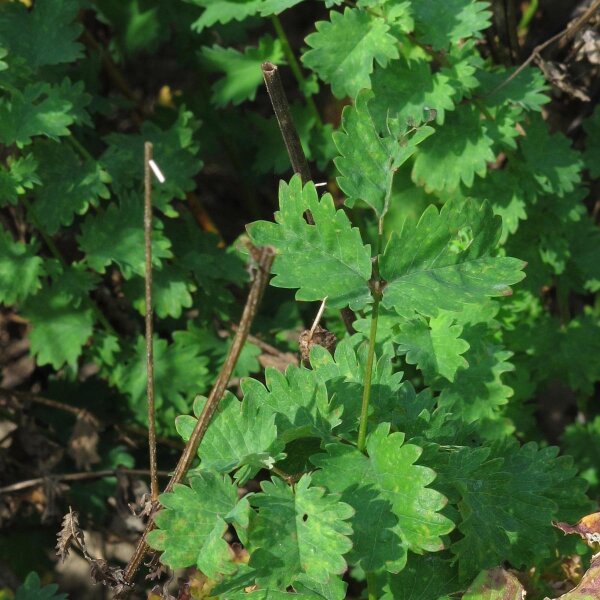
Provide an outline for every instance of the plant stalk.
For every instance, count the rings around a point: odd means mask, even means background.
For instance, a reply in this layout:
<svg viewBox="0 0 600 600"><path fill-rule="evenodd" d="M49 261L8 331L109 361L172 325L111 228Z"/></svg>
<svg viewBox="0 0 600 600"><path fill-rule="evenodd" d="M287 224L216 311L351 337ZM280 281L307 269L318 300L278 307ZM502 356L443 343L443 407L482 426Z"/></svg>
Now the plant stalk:
<svg viewBox="0 0 600 600"><path fill-rule="evenodd" d="M322 126L322 120L318 110L311 94L306 91L306 80L303 74L299 63L292 49L287 36L278 15L273 15L271 19L273 26L282 46L283 51L289 66L300 87L308 105L311 111L316 118L319 126Z"/></svg>
<svg viewBox="0 0 600 600"><path fill-rule="evenodd" d="M223 395L247 337L268 281L274 256L274 252L271 247L261 248L257 262L256 274L245 305L240 322L228 354L190 437L187 443L171 478L165 489L165 493L171 492L176 484L180 483L187 473L197 453L198 448ZM154 519L160 508L159 504L155 501L152 513L144 531L124 572L124 581L128 584L132 583L149 548L146 540L148 533L154 529Z"/></svg>
<svg viewBox="0 0 600 600"><path fill-rule="evenodd" d="M357 447L360 451L364 452L366 444L368 413L370 399L373 367L374 359L379 307L381 295L377 289L374 295L374 301L371 316L371 321L367 362L364 379L364 385L361 409Z"/></svg>
<svg viewBox="0 0 600 600"><path fill-rule="evenodd" d="M294 172L300 174L303 185L312 179L309 166L293 119L288 101L282 84L278 68L277 66L270 62L264 62L261 66L265 83L282 135L292 166Z"/></svg>
<svg viewBox="0 0 600 600"><path fill-rule="evenodd" d="M146 351L147 385L148 433L149 457L149 464L151 476L151 498L154 502L158 500L159 491L157 473L156 436L155 413L154 380L153 337L152 271L152 175L150 162L153 158L153 144L145 141L144 148L144 230L145 252L145 333Z"/></svg>
<svg viewBox="0 0 600 600"><path fill-rule="evenodd" d="M367 572L366 575L368 600L377 600L376 587L376 577L375 573L371 572Z"/></svg>

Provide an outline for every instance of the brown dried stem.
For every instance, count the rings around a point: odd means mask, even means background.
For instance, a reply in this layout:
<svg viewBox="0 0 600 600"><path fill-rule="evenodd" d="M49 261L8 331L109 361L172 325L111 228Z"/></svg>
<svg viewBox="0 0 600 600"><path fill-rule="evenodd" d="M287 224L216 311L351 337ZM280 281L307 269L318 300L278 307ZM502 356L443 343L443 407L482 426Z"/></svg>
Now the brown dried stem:
<svg viewBox="0 0 600 600"><path fill-rule="evenodd" d="M267 284L274 256L272 248L267 247L260 250L257 263L256 274L245 305L240 322L228 354L189 440L176 467L172 477L165 489L165 493L172 491L175 485L183 480L193 461L213 415L226 389L258 309L259 304ZM160 508L156 501L153 510L145 530L135 549L134 553L125 570L124 579L127 584L131 584L149 548L146 540L148 533L154 529L154 517Z"/></svg>
<svg viewBox="0 0 600 600"><path fill-rule="evenodd" d="M157 501L159 493L157 477L156 436L155 413L154 381L153 344L153 316L152 293L152 176L150 162L153 158L153 144L145 141L144 148L144 229L145 251L145 331L147 378L148 437L149 451L149 461L151 476L151 495L152 501Z"/></svg>
<svg viewBox="0 0 600 600"><path fill-rule="evenodd" d="M294 172L300 174L303 185L312 179L309 166L306 157L302 148L299 136L291 113L289 104L282 84L278 68L277 66L270 62L265 62L261 65L264 80L283 138L292 166Z"/></svg>
<svg viewBox="0 0 600 600"><path fill-rule="evenodd" d="M106 477L117 476L119 473L134 476L146 476L150 474L149 470L141 469L116 468L112 469L97 471L47 475L49 476L34 478L5 486L0 488L0 494L12 493L20 491L43 484L47 480L70 482L98 479ZM169 472L165 471L158 471L157 474L162 477L169 477Z"/></svg>
<svg viewBox="0 0 600 600"><path fill-rule="evenodd" d="M600 7L600 0L594 0L586 11L563 30L537 46L533 50L530 55L507 79L502 82L487 95L491 96L504 87L513 80L528 66L535 60L540 59L540 53L549 46L562 39L568 40L576 34L594 15Z"/></svg>
<svg viewBox="0 0 600 600"><path fill-rule="evenodd" d="M287 98L280 77L278 67L269 61L262 63L261 67L265 83L291 163L294 172L300 175L303 185L312 179L310 169L292 116ZM349 308L343 308L340 314L349 334L355 333L353 326L355 316ZM315 224L312 216L308 210L305 215L308 224Z"/></svg>

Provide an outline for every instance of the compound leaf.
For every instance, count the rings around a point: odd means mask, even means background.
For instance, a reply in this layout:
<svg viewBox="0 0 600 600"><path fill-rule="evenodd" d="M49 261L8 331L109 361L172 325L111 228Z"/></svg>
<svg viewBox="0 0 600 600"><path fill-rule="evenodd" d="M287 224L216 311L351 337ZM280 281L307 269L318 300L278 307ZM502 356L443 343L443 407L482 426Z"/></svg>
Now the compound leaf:
<svg viewBox="0 0 600 600"><path fill-rule="evenodd" d="M340 99L346 96L355 97L360 88L371 88L370 75L373 70L374 59L383 67L391 59L398 58L398 41L388 33L389 27L382 18L371 16L368 12L347 7L343 14L335 11L330 12L330 21L317 21L316 31L308 36L305 41L311 49L302 56L302 60L306 66L312 69L326 82L331 84L333 94Z"/></svg>
<svg viewBox="0 0 600 600"><path fill-rule="evenodd" d="M0 11L0 38L7 49L25 60L29 67L36 69L42 66L71 62L83 56L83 46L77 41L84 27L75 21L79 10L79 2L75 0L37 0L32 11L28 11L25 5L19 2L11 2Z"/></svg>
<svg viewBox="0 0 600 600"><path fill-rule="evenodd" d="M368 571L384 568L391 572L398 572L405 566L408 548L418 553L424 550L432 552L441 550L444 546L440 536L447 534L454 528L453 522L438 513L447 502L443 495L427 486L435 479L435 473L430 468L415 464L423 450L417 446L404 443L404 434L399 432L389 434L390 424L382 423L367 438L368 457L352 446L335 443L326 446L327 454L314 455L311 460L320 470L314 473L313 478L316 484L325 486L329 491L340 493L342 499L355 509L353 547L348 560Z"/></svg>
<svg viewBox="0 0 600 600"><path fill-rule="evenodd" d="M16 591L14 598L14 600L67 600L67 594L57 593L58 588L58 584L51 584L46 586L42 586L40 578L36 572L30 572L25 579L23 583Z"/></svg>
<svg viewBox="0 0 600 600"><path fill-rule="evenodd" d="M34 83L26 86L22 91L14 90L11 97L0 98L0 142L7 145L15 144L20 148L30 143L33 136L42 135L56 140L61 136L69 135L68 127L74 123L76 119L72 111L73 107L72 102L65 98L59 86L51 86L46 83Z"/></svg>
<svg viewBox="0 0 600 600"><path fill-rule="evenodd" d="M418 555L410 554L405 568L399 574L391 574L387 575L388 580L383 589L384 593L380 600L449 600L449 595L462 589L461 585L458 581L458 575L456 567L451 565L449 561L434 555Z"/></svg>
<svg viewBox="0 0 600 600"><path fill-rule="evenodd" d="M383 216L388 208L394 174L399 167L415 153L417 145L433 133L433 129L427 126L421 127L411 136L394 135L388 130L388 135L383 136L379 135L368 108L369 100L374 97L372 92L364 91L357 96L355 106L344 108L342 131L334 133L334 140L341 155L334 162L341 175L337 180L340 187L348 197L346 203L351 208L357 200L363 200L374 210L378 217ZM400 129L404 133L404 124Z"/></svg>
<svg viewBox="0 0 600 600"><path fill-rule="evenodd" d="M113 181L113 188L121 193L123 190L136 192L140 189L143 177L143 161L144 143L148 141L153 143L153 156L167 180L153 187L153 204L168 216L175 217L179 215L170 204L174 198L184 199L187 192L196 188L194 178L202 166L202 162L197 156L199 148L193 137L199 126L192 113L181 108L176 119L170 127L164 130L149 121L144 121L139 134L128 134L112 133L104 138L109 147L100 158L100 162L110 175Z"/></svg>
<svg viewBox="0 0 600 600"><path fill-rule="evenodd" d="M484 176L487 169L487 163L493 161L495 157L492 147L494 139L490 133L491 125L482 120L479 110L472 104L463 104L454 111L448 114L443 126L438 128L435 135L421 145L415 159L412 175L413 181L431 191L446 191L451 192L457 189L461 182L468 187L473 185L475 175Z"/></svg>
<svg viewBox="0 0 600 600"><path fill-rule="evenodd" d="M457 557L462 578L474 577L480 570L508 561L516 568L536 564L550 553L556 542L556 534L551 522L562 514L584 511L589 504L585 497L585 481L575 477L576 470L570 457L558 457L558 447L540 448L533 442L520 447L513 438L496 446L492 451L488 448L463 448L450 452L439 452L435 461L429 463L438 472L439 486L458 506L462 519L458 528L463 537L451 547ZM559 511L559 505L565 506Z"/></svg>
<svg viewBox="0 0 600 600"><path fill-rule="evenodd" d="M324 488L311 486L311 475L303 475L293 489L280 479L261 483L262 492L251 496L250 503L258 509L258 515L251 523L248 534L251 555L249 565L256 570L256 581L262 586L284 589L295 581L299 576L304 575L319 583L327 583L332 575L342 574L347 566L343 556L353 547L349 537L352 533L352 526L347 522L354 514L352 507L339 500L339 495L327 493Z"/></svg>
<svg viewBox="0 0 600 600"><path fill-rule="evenodd" d="M208 359L200 355L197 347L181 343L179 339L182 332L174 332L174 342L170 344L165 340L154 338L155 401L160 417L159 423L166 426L171 430L175 416L188 411L189 404L186 400L191 395L205 389ZM140 335L136 341L134 347L126 349L119 356L115 366L110 369L108 376L110 383L129 396L131 408L141 422L146 423L146 412L143 408L146 402L146 356L145 339Z"/></svg>
<svg viewBox="0 0 600 600"><path fill-rule="evenodd" d="M456 90L451 84L451 78L442 71L433 74L429 65L425 60L418 60L408 61L402 58L390 63L385 69L376 67L372 79L373 92L375 97L370 106L373 118L379 130L383 130L388 116L392 116L398 119L402 124L417 123L421 122L425 111L433 109L437 112L436 121L440 124L444 124L445 112L454 109L453 96Z"/></svg>
<svg viewBox="0 0 600 600"><path fill-rule="evenodd" d="M597 106L592 116L585 120L583 125L586 135L584 157L585 163L592 177L596 178L600 176L600 107Z"/></svg>
<svg viewBox="0 0 600 600"><path fill-rule="evenodd" d="M148 535L148 543L155 549L162 551L161 562L172 568L184 568L197 565L208 577L216 578L221 574L236 571L232 562L233 554L228 545L222 538L227 528L227 522L233 522L232 514L238 504L237 488L229 477L206 471L190 477L190 487L176 483L173 492L160 495L160 502L164 508L158 513L155 520L157 528ZM248 503L245 499L240 503Z"/></svg>
<svg viewBox="0 0 600 600"><path fill-rule="evenodd" d="M526 593L524 587L516 576L500 567L481 572L469 587L463 596L463 600L522 600Z"/></svg>
<svg viewBox="0 0 600 600"><path fill-rule="evenodd" d="M263 4L264 0L246 0L242 1L230 0L191 0L193 4L197 5L205 9L197 20L192 25L193 30L200 33L207 27L211 27L217 23L226 24L232 21L242 21L248 17L255 15L259 12Z"/></svg>
<svg viewBox="0 0 600 600"><path fill-rule="evenodd" d="M526 128L526 133L521 142L521 151L526 162L528 170L544 193L562 196L566 193L573 191L581 179L580 173L583 163L579 153L572 149L569 139L561 133L550 134L547 126L540 115L532 117L531 123Z"/></svg>
<svg viewBox="0 0 600 600"><path fill-rule="evenodd" d="M276 287L299 288L296 294L298 300L320 300L327 296L329 307L342 307L350 305L354 309L364 307L370 299L368 283L372 271L369 245L363 245L359 230L353 227L343 210L336 210L331 195L326 193L320 200L313 182L308 182L303 188L300 177L296 174L288 184L282 181L279 188L280 210L274 214L276 223L261 221L249 225L247 229L253 241L258 245L273 245L278 254L273 267L274 277L271 283ZM314 225L309 225L304 218L305 211L310 211L314 220Z"/></svg>
<svg viewBox="0 0 600 600"><path fill-rule="evenodd" d="M45 287L34 296L29 297L22 311L24 317L31 321L32 329L29 336L31 346L31 353L36 356L36 360L39 365L50 364L54 369L58 369L66 363L73 366L82 352L82 348L92 334L94 322L93 311L86 297L95 284L95 277L86 271L70 268L61 275L49 286Z"/></svg>
<svg viewBox="0 0 600 600"><path fill-rule="evenodd" d="M204 64L211 70L225 73L224 77L218 80L213 86L212 101L217 107L222 107L230 103L237 105L246 100L254 100L258 86L263 83L261 64L266 61L276 64L281 64L284 59L281 43L270 36L266 35L260 38L258 47L247 47L243 53L231 48L224 48L216 45L211 48L205 46L201 52L201 57Z"/></svg>
<svg viewBox="0 0 600 600"><path fill-rule="evenodd" d="M71 225L76 214L85 214L90 204L97 205L100 198L108 198L110 194L106 184L110 182L110 177L97 162L90 160L82 161L71 147L63 143L40 141L34 145L33 155L39 166L37 172L42 185L36 188L34 194L33 213L49 234L54 235L61 226Z"/></svg>
<svg viewBox="0 0 600 600"><path fill-rule="evenodd" d="M431 318L428 323L422 316L410 320L401 325L399 334L393 340L398 343L398 353L405 354L407 363L417 365L429 381L440 375L453 382L458 369L470 366L462 355L469 349L469 344L459 337L462 332L462 326L457 323L453 314L441 310L437 316Z"/></svg>
<svg viewBox="0 0 600 600"><path fill-rule="evenodd" d="M235 478L242 484L257 473L261 469L270 469L278 459L283 445L277 442L277 429L275 425L275 413L256 403L253 397L245 398L242 403L229 391L221 401L217 412L213 418L198 450L198 454L201 459L201 468L223 473L228 473L238 468ZM199 396L194 403L194 413L196 418L187 415L176 417L176 427L183 440L187 442L196 424L205 403L205 398Z"/></svg>
<svg viewBox="0 0 600 600"><path fill-rule="evenodd" d="M413 0L412 5L417 39L422 43L430 45L436 50L446 50L451 44L455 44L464 38L475 37L480 39L482 30L486 29L491 24L491 14L488 3L474 0L448 0L442 3L435 0Z"/></svg>
<svg viewBox="0 0 600 600"><path fill-rule="evenodd" d="M284 374L273 368L266 368L265 373L265 385L254 379L243 380L241 384L245 399L251 398L252 402L263 407L276 415L275 421L280 438L286 442L303 437L322 437L327 440L331 435L331 430L341 423L339 417L343 407L334 407L329 401L326 387L314 371L290 365Z"/></svg>
<svg viewBox="0 0 600 600"><path fill-rule="evenodd" d="M128 194L122 197L119 203L112 203L104 210L96 214L89 214L81 226L81 233L77 238L82 251L86 253L86 261L89 266L100 273L104 273L109 264L117 262L126 280L134 275L144 276L145 268L143 219L143 201L140 196ZM162 224L155 218L152 237L152 254L153 264L160 267L163 259L171 257L170 242L163 234Z"/></svg>
<svg viewBox="0 0 600 600"><path fill-rule="evenodd" d="M480 206L469 200L452 199L445 204L440 212L432 205L427 208L416 225L407 220L399 235L392 234L380 262L381 274L387 282L382 299L386 307L394 307L400 314L409 316L415 311L427 316L437 316L439 309L459 311L466 304L479 302L487 296L507 295L511 293L509 286L520 281L524 276L522 270L525 264L520 260L505 257L495 258L490 255L497 244L501 230L501 219L493 215L491 207L486 201Z"/></svg>
<svg viewBox="0 0 600 600"><path fill-rule="evenodd" d="M38 246L34 243L26 244L13 241L11 235L0 226L0 279L3 283L0 287L0 302L8 306L22 301L39 290L42 284L40 280L44 273L43 259L38 256Z"/></svg>

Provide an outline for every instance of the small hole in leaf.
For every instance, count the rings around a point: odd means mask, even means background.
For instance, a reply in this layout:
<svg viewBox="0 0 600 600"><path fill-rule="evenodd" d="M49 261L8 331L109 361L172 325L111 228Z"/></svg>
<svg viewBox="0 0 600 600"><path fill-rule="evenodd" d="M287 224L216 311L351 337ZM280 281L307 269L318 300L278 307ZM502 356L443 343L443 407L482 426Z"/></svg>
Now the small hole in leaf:
<svg viewBox="0 0 600 600"><path fill-rule="evenodd" d="M302 518L303 522L306 522L308 519L308 515L306 514L304 514Z"/></svg>

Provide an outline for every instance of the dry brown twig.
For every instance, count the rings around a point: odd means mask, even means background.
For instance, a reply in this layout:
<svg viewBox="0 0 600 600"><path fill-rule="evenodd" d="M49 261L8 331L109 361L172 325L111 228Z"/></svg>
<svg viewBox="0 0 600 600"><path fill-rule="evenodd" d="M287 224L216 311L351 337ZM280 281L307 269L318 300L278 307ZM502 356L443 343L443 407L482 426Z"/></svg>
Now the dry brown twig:
<svg viewBox="0 0 600 600"><path fill-rule="evenodd" d="M554 43L562 39L567 40L574 36L594 15L600 7L600 0L593 0L588 9L584 11L581 16L576 19L563 30L537 46L533 50L530 55L507 79L502 82L487 95L489 96L493 95L517 77L534 61L541 60L541 52Z"/></svg>
<svg viewBox="0 0 600 600"><path fill-rule="evenodd" d="M274 256L273 248L266 247L259 250L254 279L238 327L228 354L191 435L188 441L172 476L164 491L166 493L171 492L176 484L180 483L184 478L192 463L210 422L226 389L250 329L268 281ZM147 525L124 572L124 582L129 586L133 581L149 548L146 540L148 533L154 529L154 517L160 509L158 502L154 502L153 510Z"/></svg>
<svg viewBox="0 0 600 600"><path fill-rule="evenodd" d="M157 501L159 492L156 473L157 469L155 412L154 385L153 340L153 316L152 293L152 181L151 162L153 158L153 144L145 141L144 148L144 231L145 253L145 335L146 351L147 385L148 435L149 461L151 476L151 498L153 502Z"/></svg>

